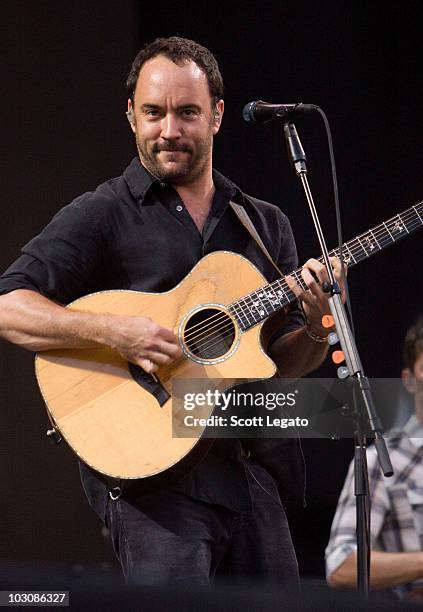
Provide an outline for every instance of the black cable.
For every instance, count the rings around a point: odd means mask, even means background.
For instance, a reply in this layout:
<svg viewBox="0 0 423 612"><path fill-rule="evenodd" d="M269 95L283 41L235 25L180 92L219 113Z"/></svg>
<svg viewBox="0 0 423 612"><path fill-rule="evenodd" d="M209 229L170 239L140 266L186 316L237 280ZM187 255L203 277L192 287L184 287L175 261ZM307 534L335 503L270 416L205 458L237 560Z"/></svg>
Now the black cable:
<svg viewBox="0 0 423 612"><path fill-rule="evenodd" d="M337 179L335 159L334 157L332 136L328 120L326 115L322 109L318 106L314 108L322 117L325 127L327 136L333 185L335 210L338 240L338 245L341 264L341 272L345 288L346 307L348 312L351 329L354 339L355 337L355 332L348 283L346 272L346 267L343 258L343 251L342 247L343 243L342 228L339 201L338 183Z"/></svg>

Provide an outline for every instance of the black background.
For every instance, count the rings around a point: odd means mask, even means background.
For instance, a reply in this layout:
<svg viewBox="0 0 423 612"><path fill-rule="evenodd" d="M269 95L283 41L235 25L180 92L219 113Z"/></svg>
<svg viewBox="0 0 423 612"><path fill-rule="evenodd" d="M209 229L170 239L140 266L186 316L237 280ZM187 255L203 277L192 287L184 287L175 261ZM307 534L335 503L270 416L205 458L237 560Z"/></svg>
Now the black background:
<svg viewBox="0 0 423 612"><path fill-rule="evenodd" d="M2 4L2 227L1 270L15 259L21 245L38 232L59 208L84 191L121 172L135 152L132 135L126 122L125 78L139 46L156 37L177 34L198 40L216 54L226 84L226 109L222 129L215 141L215 166L251 194L280 205L291 219L301 262L319 253L303 193L288 163L280 124L272 123L261 127L244 123L240 114L244 103L258 98L275 102L301 101L320 105L328 115L333 133L345 240L407 208L423 197L421 144L423 139L420 3L314 2L146 3L133 0L102 2L26 1ZM35 381L32 355L2 342L0 368L1 401L0 420L0 478L1 532L0 563L16 565L59 565L75 569L101 564L104 570L116 568L109 544L101 535L100 524L85 502L73 456L63 445L53 449L44 438L47 421ZM396 377L402 366L402 342L405 330L422 310L421 235L416 234L350 272L350 287L358 344L367 375L377 377ZM323 554L336 501L352 451L351 442L305 441L308 464L308 508L293 515L292 524L303 574L323 576ZM329 246L336 246L335 220L326 139L318 116L305 118L296 124L308 156L309 178ZM336 371L329 361L317 372L321 376L334 376Z"/></svg>

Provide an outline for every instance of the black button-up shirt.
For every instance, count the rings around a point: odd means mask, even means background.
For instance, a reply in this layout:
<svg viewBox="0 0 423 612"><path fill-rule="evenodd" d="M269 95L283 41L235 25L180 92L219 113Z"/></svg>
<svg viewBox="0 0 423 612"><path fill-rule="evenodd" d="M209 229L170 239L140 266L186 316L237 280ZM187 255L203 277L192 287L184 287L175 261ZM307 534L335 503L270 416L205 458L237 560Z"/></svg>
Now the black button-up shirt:
<svg viewBox="0 0 423 612"><path fill-rule="evenodd" d="M110 289L126 289L153 292L168 291L181 281L205 254L219 250L227 250L242 254L260 269L270 283L278 274L229 206L230 199L244 205L256 229L275 262L285 274L298 267L296 248L288 219L277 207L247 196L233 183L214 170L213 177L216 190L210 213L201 234L174 187L153 178L135 157L121 176L103 183L94 191L83 194L58 212L42 232L22 248L22 254L0 278L0 294L21 288L32 289L57 302L65 304L91 292ZM201 499L240 509L249 507L248 489L239 458L239 443L220 439L202 464L188 477L174 486ZM99 513L103 515L105 490L83 466L84 485L91 501ZM292 308L287 324L272 337L272 342L279 336L303 325L302 315L298 308Z"/></svg>

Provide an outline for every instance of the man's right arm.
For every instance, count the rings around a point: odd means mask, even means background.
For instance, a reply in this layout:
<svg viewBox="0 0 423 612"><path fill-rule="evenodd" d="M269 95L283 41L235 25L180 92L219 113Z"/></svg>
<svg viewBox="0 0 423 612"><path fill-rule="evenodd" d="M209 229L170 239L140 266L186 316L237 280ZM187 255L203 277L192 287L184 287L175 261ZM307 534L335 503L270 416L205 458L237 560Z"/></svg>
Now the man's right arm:
<svg viewBox="0 0 423 612"><path fill-rule="evenodd" d="M0 336L22 347L32 351L41 351L62 348L86 348L100 345L104 345L116 350L126 359L140 366L149 373L181 356L181 352L174 333L156 324L148 318L105 314L96 314L68 309L53 302L33 290L18 289L0 296Z"/></svg>

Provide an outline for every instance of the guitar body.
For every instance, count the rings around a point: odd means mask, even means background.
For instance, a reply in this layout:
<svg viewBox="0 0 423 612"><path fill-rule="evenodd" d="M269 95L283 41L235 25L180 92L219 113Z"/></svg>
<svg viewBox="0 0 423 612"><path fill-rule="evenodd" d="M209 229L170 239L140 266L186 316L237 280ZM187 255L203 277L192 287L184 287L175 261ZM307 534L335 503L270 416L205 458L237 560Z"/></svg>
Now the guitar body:
<svg viewBox="0 0 423 612"><path fill-rule="evenodd" d="M267 378L275 375L275 365L262 349L260 336L262 323L242 333L235 316L224 307L264 285L267 281L256 268L242 256L227 252L215 252L202 259L179 285L166 293L156 294L133 291L103 291L78 299L67 307L79 311L148 317L164 327L174 330L184 350L184 358L156 372L159 385L139 368L135 368L110 348L52 350L36 355L36 375L49 413L57 429L81 460L100 473L114 478L133 479L146 478L160 474L187 458L199 441L199 437L178 437L177 419L172 419L172 386L175 379L221 379L221 389L228 387L234 378ZM217 322L224 331L221 338L212 328L211 342L204 343L198 329L211 324ZM143 386L144 378L150 380Z"/></svg>

